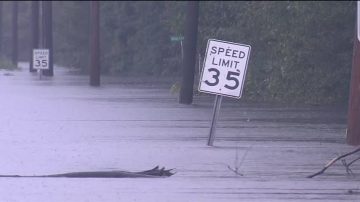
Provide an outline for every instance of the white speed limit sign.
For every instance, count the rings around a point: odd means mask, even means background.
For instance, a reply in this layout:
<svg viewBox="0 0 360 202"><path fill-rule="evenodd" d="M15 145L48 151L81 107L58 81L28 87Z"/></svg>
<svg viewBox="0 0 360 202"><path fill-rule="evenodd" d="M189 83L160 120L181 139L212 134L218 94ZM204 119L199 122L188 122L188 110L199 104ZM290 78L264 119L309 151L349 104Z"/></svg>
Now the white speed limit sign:
<svg viewBox="0 0 360 202"><path fill-rule="evenodd" d="M44 70L49 69L49 50L47 49L34 49L33 52L33 68L36 69Z"/></svg>
<svg viewBox="0 0 360 202"><path fill-rule="evenodd" d="M245 79L246 71L250 53L251 47L248 45L241 44L213 39L209 39L207 45L206 56L204 60L203 70L200 78L199 91L209 93L237 98L241 98L243 86Z"/></svg>

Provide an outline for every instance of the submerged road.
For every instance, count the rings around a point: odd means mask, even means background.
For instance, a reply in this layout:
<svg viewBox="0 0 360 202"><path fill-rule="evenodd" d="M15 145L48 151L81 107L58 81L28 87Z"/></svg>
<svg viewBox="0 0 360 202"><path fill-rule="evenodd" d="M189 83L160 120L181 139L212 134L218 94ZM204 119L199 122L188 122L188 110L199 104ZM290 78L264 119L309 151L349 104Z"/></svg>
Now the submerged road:
<svg viewBox="0 0 360 202"><path fill-rule="evenodd" d="M170 87L176 79L172 78L164 79L142 78L102 77L102 87L89 87L87 76L71 74L69 70L57 67L53 78L44 77L41 81L36 73L30 74L22 63L22 70L10 72L0 69L0 91L1 95L0 108L0 175L48 175L56 173L121 170L134 172L149 169L159 165L169 168L175 168L176 174L168 178L152 179L125 179L7 178L0 178L0 201L38 202L43 201L61 202L102 201L112 202L127 201L267 201L360 201L360 162L353 166L354 176L347 175L345 169L339 161L322 175L309 180L306 176L319 170L336 155L350 151L355 148L345 144L346 124L346 106L292 106L251 103L225 98L222 103L214 147L206 146L214 97L209 95L196 95L192 105L182 105L177 103L177 95L170 92ZM237 175L230 169L237 169L242 175Z"/></svg>

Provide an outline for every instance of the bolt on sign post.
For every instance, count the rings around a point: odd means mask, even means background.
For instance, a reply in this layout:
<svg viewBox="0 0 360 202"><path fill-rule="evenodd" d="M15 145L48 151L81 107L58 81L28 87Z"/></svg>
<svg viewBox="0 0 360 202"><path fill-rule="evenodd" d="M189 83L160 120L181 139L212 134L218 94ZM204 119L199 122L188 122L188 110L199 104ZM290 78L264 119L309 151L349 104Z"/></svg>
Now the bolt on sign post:
<svg viewBox="0 0 360 202"><path fill-rule="evenodd" d="M203 68L200 79L199 90L201 92L208 93L216 95L209 136L208 145L212 147L215 137L216 122L219 114L222 96L226 96L239 99L242 95L248 62L250 54L251 46L242 44L213 39L209 39L207 45L206 54L204 59Z"/></svg>
<svg viewBox="0 0 360 202"><path fill-rule="evenodd" d="M360 87L359 89L360 81L360 25L360 4L358 0L357 5L357 13L356 34L355 34L353 58L351 77L350 85L349 102L348 112L347 135L346 142L350 145L360 145Z"/></svg>
<svg viewBox="0 0 360 202"><path fill-rule="evenodd" d="M45 70L49 70L49 49L34 49L33 52L33 59L32 63L33 65L33 69L38 69L40 72L40 77L39 77L41 80L42 71Z"/></svg>

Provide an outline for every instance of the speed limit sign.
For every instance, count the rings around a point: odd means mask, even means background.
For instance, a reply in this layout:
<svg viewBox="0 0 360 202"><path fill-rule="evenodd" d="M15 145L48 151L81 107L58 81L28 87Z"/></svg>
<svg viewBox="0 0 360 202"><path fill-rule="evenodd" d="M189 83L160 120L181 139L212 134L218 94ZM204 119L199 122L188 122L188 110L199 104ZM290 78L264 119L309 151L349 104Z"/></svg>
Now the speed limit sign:
<svg viewBox="0 0 360 202"><path fill-rule="evenodd" d="M235 98L240 98L242 94L243 85L245 80L246 71L250 53L251 47L248 45L241 44L213 39L209 39L207 45L206 56L204 60L204 64L203 69L200 80L199 89L202 92L220 95L227 96Z"/></svg>
<svg viewBox="0 0 360 202"><path fill-rule="evenodd" d="M33 52L33 68L36 69L44 70L49 69L49 49L34 49Z"/></svg>

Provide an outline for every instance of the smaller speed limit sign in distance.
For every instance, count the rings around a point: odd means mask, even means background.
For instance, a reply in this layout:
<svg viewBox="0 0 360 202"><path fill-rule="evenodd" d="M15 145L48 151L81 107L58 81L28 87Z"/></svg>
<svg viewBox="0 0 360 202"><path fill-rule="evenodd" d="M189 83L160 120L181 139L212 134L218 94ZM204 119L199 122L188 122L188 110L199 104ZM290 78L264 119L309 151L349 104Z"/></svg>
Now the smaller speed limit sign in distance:
<svg viewBox="0 0 360 202"><path fill-rule="evenodd" d="M206 55L204 61L203 70L200 78L199 91L202 92L226 96L236 98L240 98L242 94L243 86L245 79L246 71L250 54L251 46L247 45L213 39L209 39L207 45Z"/></svg>
<svg viewBox="0 0 360 202"><path fill-rule="evenodd" d="M33 68L36 69L45 70L49 69L49 49L34 49L33 52Z"/></svg>

